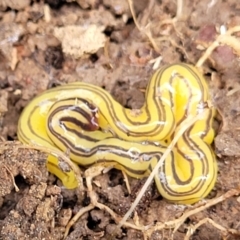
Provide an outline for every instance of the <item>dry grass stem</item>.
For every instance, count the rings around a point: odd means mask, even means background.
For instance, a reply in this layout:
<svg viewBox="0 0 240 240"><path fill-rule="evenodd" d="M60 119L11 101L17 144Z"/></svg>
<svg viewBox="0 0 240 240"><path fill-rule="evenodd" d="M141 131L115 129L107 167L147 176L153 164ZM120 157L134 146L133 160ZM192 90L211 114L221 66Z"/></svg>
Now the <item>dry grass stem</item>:
<svg viewBox="0 0 240 240"><path fill-rule="evenodd" d="M231 28L225 33L222 34L218 36L216 40L207 48L202 56L198 61L196 65L196 67L201 67L203 64L212 53L217 47L223 44L230 46L235 51L238 56L240 56L240 40L233 36L230 36L235 33L240 31L240 26L236 26L232 28Z"/></svg>
<svg viewBox="0 0 240 240"><path fill-rule="evenodd" d="M5 165L3 165L9 174L10 174L12 181L13 184L16 192L20 191L19 190L18 186L16 184L15 179L10 169L4 164Z"/></svg>
<svg viewBox="0 0 240 240"><path fill-rule="evenodd" d="M177 231L180 226L186 221L186 219L193 215L194 215L206 209L223 201L235 195L239 195L240 193L240 188L238 189L234 189L230 190L221 196L217 198L213 199L207 201L201 205L198 203L194 209L191 209L185 212L182 216L177 219L176 219L166 222L163 223L159 222L154 226L149 228L145 233L147 236L151 236L151 234L155 231L157 231L165 229L173 229L173 234ZM238 235L240 232L232 229L228 231L232 233L237 231ZM193 229L195 230L187 234L191 234L192 236L193 232L197 229L197 227ZM215 225L218 226L218 224Z"/></svg>
<svg viewBox="0 0 240 240"><path fill-rule="evenodd" d="M72 162L68 156L59 150L46 147L42 146L32 145L18 145L17 148L21 148L38 150L43 152L55 156L57 159L58 157L59 162L62 161L63 161L72 169L74 173L78 183L78 187L80 190L84 189L83 184L83 182L81 174L82 174L80 169L76 164Z"/></svg>
<svg viewBox="0 0 240 240"><path fill-rule="evenodd" d="M128 0L129 7L135 24L139 31L147 36L155 51L161 54L161 51L152 35L150 28L152 24L150 23L146 24L145 26L141 26L138 21L137 19L132 0ZM176 32L175 24L180 18L181 20L183 9L183 0L178 0L177 3L177 10L176 15L174 18L170 19L166 19L157 24L158 28L162 28L160 27L167 24L172 24ZM174 42L170 37L165 37L158 39L161 41L170 41L171 43ZM154 2L155 1L150 1L149 6L150 11L153 8ZM176 42L175 45L177 45Z"/></svg>

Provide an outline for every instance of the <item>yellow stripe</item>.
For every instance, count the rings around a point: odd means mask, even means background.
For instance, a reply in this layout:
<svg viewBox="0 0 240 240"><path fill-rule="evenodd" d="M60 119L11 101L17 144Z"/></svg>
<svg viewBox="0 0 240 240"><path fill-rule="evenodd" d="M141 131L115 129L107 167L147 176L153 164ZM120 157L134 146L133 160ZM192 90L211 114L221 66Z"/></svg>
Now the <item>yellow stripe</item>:
<svg viewBox="0 0 240 240"><path fill-rule="evenodd" d="M18 136L21 141L27 143L32 143L53 148L59 148L63 151L70 150L70 158L78 164L86 167L94 164L109 165L122 170L131 176L138 178L148 175L157 163L173 137L179 130L180 123L189 116L194 116L206 108L209 97L208 87L204 79L195 67L185 64L173 64L159 69L153 74L146 91L146 101L142 108L137 111L126 109L113 99L111 95L101 88L89 84L78 82L55 88L47 91L32 100L24 110L19 120L18 129ZM184 133L169 156L168 156L155 179L157 187L161 195L168 200L178 203L193 203L205 197L211 190L215 183L217 175L217 166L216 159L211 146L214 136L212 125L215 109L208 109L199 121ZM63 174L57 166L58 161L51 156L49 160L49 170L60 178L66 187L71 188L77 187L71 172Z"/></svg>

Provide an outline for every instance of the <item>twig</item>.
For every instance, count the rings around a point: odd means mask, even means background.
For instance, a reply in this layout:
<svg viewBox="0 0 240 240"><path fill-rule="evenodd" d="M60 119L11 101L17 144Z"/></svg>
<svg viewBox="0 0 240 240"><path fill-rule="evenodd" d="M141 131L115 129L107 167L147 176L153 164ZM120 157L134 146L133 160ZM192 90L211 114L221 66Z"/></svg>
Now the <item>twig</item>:
<svg viewBox="0 0 240 240"><path fill-rule="evenodd" d="M240 26L236 26L226 31L226 33L219 35L215 41L208 47L202 56L198 61L196 65L196 67L201 67L202 65L206 60L212 53L216 48L222 44L225 44L233 48L240 57L240 52L239 41L235 37L231 36L233 34L240 31Z"/></svg>
<svg viewBox="0 0 240 240"><path fill-rule="evenodd" d="M134 22L136 26L140 32L145 34L148 38L156 52L160 53L160 50L153 38L150 30L149 29L149 25L148 23L145 27L141 27L138 22L136 16L136 15L133 4L132 0L128 0L130 10L132 14Z"/></svg>
<svg viewBox="0 0 240 240"><path fill-rule="evenodd" d="M14 186L16 192L20 191L19 190L18 186L17 186L13 175L10 169L4 164L3 166L5 167L7 171L10 175L12 179L12 182Z"/></svg>
<svg viewBox="0 0 240 240"><path fill-rule="evenodd" d="M199 206L195 206L197 207L186 212L180 217L177 219L172 220L167 222L162 223L158 222L154 227L150 227L146 232L145 235L146 233L149 237L154 231L165 229L167 228L174 229L173 232L174 233L177 231L180 226L184 223L186 219L193 215L221 202L235 195L239 195L240 193L240 188L236 189L232 189L227 192L221 196L217 198L206 201L203 205Z"/></svg>
<svg viewBox="0 0 240 240"><path fill-rule="evenodd" d="M213 221L212 219L208 218L204 218L195 225L188 228L188 231L184 239L185 240L189 240L190 238L196 230L197 229L202 225L206 223L210 223L211 224L216 228L220 230L225 237L229 232L232 234L238 235L239 237L240 233L240 232L234 229L228 229Z"/></svg>

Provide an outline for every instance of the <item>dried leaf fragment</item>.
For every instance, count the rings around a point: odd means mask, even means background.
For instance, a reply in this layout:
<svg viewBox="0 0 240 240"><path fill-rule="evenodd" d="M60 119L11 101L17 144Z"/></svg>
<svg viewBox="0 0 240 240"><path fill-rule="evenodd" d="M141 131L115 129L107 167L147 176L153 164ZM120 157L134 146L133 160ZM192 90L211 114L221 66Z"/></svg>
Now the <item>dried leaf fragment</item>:
<svg viewBox="0 0 240 240"><path fill-rule="evenodd" d="M102 47L104 47L106 41L106 37L105 36L102 32L105 28L102 26L93 25L89 25L87 26L69 26L57 28L54 29L54 33L55 37L59 39L62 43L62 46L63 52L72 56L77 59L81 57L85 54L91 54L96 52Z"/></svg>
<svg viewBox="0 0 240 240"><path fill-rule="evenodd" d="M0 51L1 53L7 61L8 64L11 69L14 70L18 61L17 55L17 51L16 47L13 46L14 43L18 42L21 36L24 35L25 31L25 30L21 25L13 23L1 23L0 26Z"/></svg>

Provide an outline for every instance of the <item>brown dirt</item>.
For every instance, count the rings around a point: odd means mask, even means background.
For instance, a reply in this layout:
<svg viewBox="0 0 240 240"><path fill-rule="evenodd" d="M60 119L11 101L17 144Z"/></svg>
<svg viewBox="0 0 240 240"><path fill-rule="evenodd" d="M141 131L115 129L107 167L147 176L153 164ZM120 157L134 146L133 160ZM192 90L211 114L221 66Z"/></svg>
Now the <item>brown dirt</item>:
<svg viewBox="0 0 240 240"><path fill-rule="evenodd" d="M62 239L68 222L77 212L90 204L87 193L62 188L61 182L47 173L45 163L47 155L39 151L25 148L17 142L6 142L17 139L17 122L20 114L26 104L35 96L46 89L62 84L79 80L100 86L111 92L116 99L126 107L139 108L144 102L144 89L153 70L152 60L162 56L161 65L169 63L184 62L196 64L207 48L223 31L240 25L240 4L234 1L185 0L179 15L175 18L178 9L175 0L149 1L134 0L134 7L141 30L136 27L127 1L95 0L79 0L75 2L61 0L31 1L10 1L0 0L0 138L4 141L0 142L0 239L8 240L13 239ZM98 195L98 201L113 210L118 217L114 219L106 209L94 208L84 213L71 229L66 239L109 239L114 232L112 239L181 239L239 239L240 225L240 206L239 201L238 192L227 192L239 187L240 177L240 89L239 36L237 31L230 43L220 45L209 55L202 67L204 74L210 83L213 102L218 109L221 116L216 123L220 125L215 142L215 150L218 157L219 173L217 183L209 198L216 202L201 210L201 204L194 207L170 204L161 198L156 191L154 184L148 189L137 208L137 217L132 217L137 227L150 225L150 231L139 231L130 226L116 229L117 222L128 210L145 180L128 179L133 193L129 195L121 172L113 169L107 173L94 178L93 190ZM104 43L104 49L93 42L88 50L83 49L86 44L80 45L84 38L79 37L77 32L73 42L65 45L64 40L58 37L54 30L71 25L80 27L94 24L98 35ZM176 231L173 230L181 216L194 209L198 209L183 220ZM70 50L75 46L89 52L83 56L73 54ZM213 199L224 194L223 198L218 202ZM189 228L192 232L188 238L186 234ZM73 31L84 31L75 27ZM162 228L159 223L166 223ZM193 232L195 224L197 229Z"/></svg>

